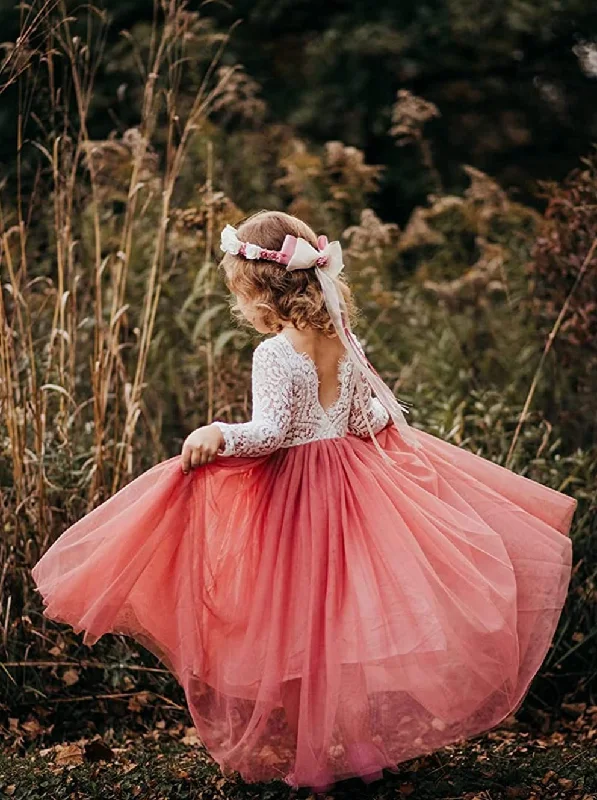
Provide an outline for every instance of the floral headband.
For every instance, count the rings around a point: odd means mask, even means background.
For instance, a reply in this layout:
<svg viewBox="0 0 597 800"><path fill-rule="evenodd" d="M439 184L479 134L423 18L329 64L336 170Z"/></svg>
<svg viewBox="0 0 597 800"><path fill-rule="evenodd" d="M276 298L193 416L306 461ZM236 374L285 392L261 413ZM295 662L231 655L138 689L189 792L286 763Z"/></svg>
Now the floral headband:
<svg viewBox="0 0 597 800"><path fill-rule="evenodd" d="M221 233L221 251L250 260L267 260L278 264L288 271L313 268L320 283L325 304L337 334L344 345L357 371L367 382L389 413L404 440L415 449L421 448L418 439L414 436L404 416L404 412L409 412L408 406L398 401L392 392L368 361L351 329L344 297L335 279L344 267L341 246L338 241L329 242L325 235L318 236L318 249L314 248L305 238L286 235L281 250L268 250L256 244L242 241L238 238L237 231L233 226L227 224ZM363 406L363 415L372 439L383 456L388 458L379 445L371 428L369 416ZM360 381L357 385L359 401L363 404L362 389Z"/></svg>
<svg viewBox="0 0 597 800"><path fill-rule="evenodd" d="M265 260L274 262L286 267L290 271L314 267L325 268L327 273L335 277L343 268L342 250L339 241L328 242L327 236L322 235L318 237L318 249L314 248L305 238L286 235L281 250L268 250L256 244L241 241L238 238L236 228L227 224L221 233L221 250L234 255L239 255L249 260Z"/></svg>

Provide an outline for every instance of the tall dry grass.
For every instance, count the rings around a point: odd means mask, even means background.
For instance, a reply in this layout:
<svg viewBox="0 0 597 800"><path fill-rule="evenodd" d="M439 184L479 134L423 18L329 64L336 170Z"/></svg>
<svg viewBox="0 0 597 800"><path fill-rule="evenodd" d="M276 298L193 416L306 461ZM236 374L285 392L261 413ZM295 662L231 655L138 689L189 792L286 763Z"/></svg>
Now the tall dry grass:
<svg viewBox="0 0 597 800"><path fill-rule="evenodd" d="M227 36L213 34L199 14L189 12L179 0L156 1L153 27L144 51L131 37L128 41L139 71L140 117L136 127L109 141L93 141L88 124L97 75L104 59L109 21L102 11L85 5L73 16L64 2L46 4L34 20L37 45L15 74L15 54L5 62L7 80L19 80L17 176L5 188L0 205L0 265L3 289L0 293L0 415L2 419L2 539L0 546L1 637L6 648L15 613L29 606L29 582L17 577L40 556L58 527L117 491L132 475L135 437L144 411L148 358L156 332L156 315L163 288L171 273L172 257L167 245L176 209L173 200L190 147L206 127L211 106L223 92L234 71L217 71ZM214 414L214 344L210 329L215 273L213 250L215 202L211 176L212 154L207 142L204 155L208 177L204 191L205 231L201 270L194 288L207 314L203 331L208 418ZM180 87L188 75L188 47L203 47L212 54L192 97ZM27 16L22 41L32 39L32 21ZM124 210L116 216L108 213L116 198Z"/></svg>

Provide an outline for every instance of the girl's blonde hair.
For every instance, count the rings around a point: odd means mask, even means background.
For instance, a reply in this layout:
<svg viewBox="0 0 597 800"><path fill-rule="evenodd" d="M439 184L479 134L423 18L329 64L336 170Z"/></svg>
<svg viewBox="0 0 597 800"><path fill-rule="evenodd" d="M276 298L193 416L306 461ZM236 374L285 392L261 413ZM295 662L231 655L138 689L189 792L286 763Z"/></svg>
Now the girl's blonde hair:
<svg viewBox="0 0 597 800"><path fill-rule="evenodd" d="M262 260L252 260L226 253L219 266L224 270L226 283L231 292L254 301L262 313L264 325L272 331L281 331L283 322L292 323L297 329L314 328L331 337L335 335L335 330L325 304L319 281L313 268L287 271L285 267L274 262ZM312 228L298 218L280 211L261 211L244 220L237 228L238 238L242 241L256 244L268 250L280 250L287 234L306 239L313 247L318 248L317 237ZM350 289L341 275L337 280L345 300L351 323L357 313ZM236 316L240 316L238 308L233 304L232 311Z"/></svg>

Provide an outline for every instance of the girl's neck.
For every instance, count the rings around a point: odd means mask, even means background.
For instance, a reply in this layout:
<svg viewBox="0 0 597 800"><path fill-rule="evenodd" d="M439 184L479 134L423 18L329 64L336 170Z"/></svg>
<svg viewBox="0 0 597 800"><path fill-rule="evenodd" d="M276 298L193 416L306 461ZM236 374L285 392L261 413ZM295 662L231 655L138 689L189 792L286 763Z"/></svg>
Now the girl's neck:
<svg viewBox="0 0 597 800"><path fill-rule="evenodd" d="M308 328L299 330L290 324L285 324L280 334L286 337L296 349L313 355L322 350L337 352L344 351L344 348L336 334L332 337L326 336L322 331L312 328Z"/></svg>

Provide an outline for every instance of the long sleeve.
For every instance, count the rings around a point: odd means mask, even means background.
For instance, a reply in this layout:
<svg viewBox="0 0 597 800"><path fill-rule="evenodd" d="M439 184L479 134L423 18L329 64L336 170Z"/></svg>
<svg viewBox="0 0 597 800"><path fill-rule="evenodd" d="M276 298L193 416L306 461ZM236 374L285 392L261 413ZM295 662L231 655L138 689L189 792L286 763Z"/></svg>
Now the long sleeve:
<svg viewBox="0 0 597 800"><path fill-rule="evenodd" d="M267 343L272 340L266 340L256 348L253 355L252 376L252 397L253 409L251 422L230 424L232 423L215 422L222 432L226 446L221 454L225 456L261 456L275 451L281 446L290 427L292 414L292 385L290 365Z"/></svg>
<svg viewBox="0 0 597 800"><path fill-rule="evenodd" d="M370 386L362 375L357 375L356 384L352 397L347 431L361 438L366 438L370 436L370 431L363 410L365 408L366 415L374 434L378 433L387 426L390 420L390 416L387 410L377 398L373 397ZM356 342L363 355L365 355L364 349L359 341Z"/></svg>
<svg viewBox="0 0 597 800"><path fill-rule="evenodd" d="M358 393L360 388L361 395L364 407L372 430L375 435L387 426L390 420L390 416L387 410L377 398L373 397L369 385L363 377L359 375L357 379L358 383L353 394L348 424L348 431L353 434L361 438L366 438L370 436L370 432L360 403Z"/></svg>

